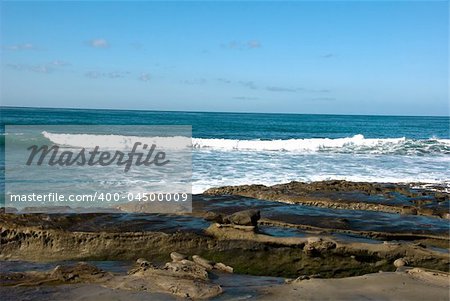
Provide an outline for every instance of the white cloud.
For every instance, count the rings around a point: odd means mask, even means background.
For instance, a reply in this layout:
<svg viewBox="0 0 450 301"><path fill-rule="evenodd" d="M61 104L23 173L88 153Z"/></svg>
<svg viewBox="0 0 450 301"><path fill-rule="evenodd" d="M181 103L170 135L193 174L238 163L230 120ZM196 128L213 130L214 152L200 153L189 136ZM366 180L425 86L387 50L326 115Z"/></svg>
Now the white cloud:
<svg viewBox="0 0 450 301"><path fill-rule="evenodd" d="M187 85L199 85L204 84L208 81L207 80L203 78L198 78L200 79L183 80L180 82Z"/></svg>
<svg viewBox="0 0 450 301"><path fill-rule="evenodd" d="M217 78L216 80L222 83L229 84L233 83L232 82L232 80L225 78Z"/></svg>
<svg viewBox="0 0 450 301"><path fill-rule="evenodd" d="M123 78L127 77L130 73L131 72L123 71L116 71L104 72L98 71L92 70L94 71L89 71L85 73L85 76L89 78L95 79L100 78L107 78L112 79Z"/></svg>
<svg viewBox="0 0 450 301"><path fill-rule="evenodd" d="M140 80L146 82L151 80L151 77L149 73L143 73L137 78Z"/></svg>
<svg viewBox="0 0 450 301"><path fill-rule="evenodd" d="M48 63L34 64L6 64L7 67L15 70L26 71L34 72L39 73L43 73L47 74L52 72L54 71L61 70L62 67L68 66L71 64L70 63L63 61L59 60L55 60L53 61Z"/></svg>
<svg viewBox="0 0 450 301"><path fill-rule="evenodd" d="M324 54L319 57L323 58L328 59L330 58L334 58L332 57L336 56L332 53L326 53L328 54Z"/></svg>
<svg viewBox="0 0 450 301"><path fill-rule="evenodd" d="M136 50L144 50L144 45L142 43L138 42L134 42L129 45Z"/></svg>
<svg viewBox="0 0 450 301"><path fill-rule="evenodd" d="M96 38L98 39L93 39L88 42L89 45L94 48L106 48L110 47L110 45L108 41L106 39L102 38Z"/></svg>
<svg viewBox="0 0 450 301"><path fill-rule="evenodd" d="M238 83L247 88L254 90L258 89L258 86L252 81L239 81Z"/></svg>
<svg viewBox="0 0 450 301"><path fill-rule="evenodd" d="M11 51L16 51L31 50L35 50L39 49L33 44L31 43L22 43L24 44L7 45L2 47L3 49Z"/></svg>
<svg viewBox="0 0 450 301"><path fill-rule="evenodd" d="M63 67L68 66L71 64L65 61L59 60L55 60L50 63L49 64L56 67Z"/></svg>
<svg viewBox="0 0 450 301"><path fill-rule="evenodd" d="M273 92L295 92L303 90L302 88L291 88L287 87L273 86L270 86L266 87L266 90Z"/></svg>
<svg viewBox="0 0 450 301"><path fill-rule="evenodd" d="M256 100L260 99L258 97L244 96L235 96L237 97L233 97L233 99L242 100Z"/></svg>
<svg viewBox="0 0 450 301"><path fill-rule="evenodd" d="M48 73L52 72L53 69L45 65L35 65L30 67L30 71L36 72L39 73Z"/></svg>
<svg viewBox="0 0 450 301"><path fill-rule="evenodd" d="M222 43L221 46L222 48L238 50L248 50L255 49L263 47L262 46L261 42L257 40L249 40L247 41L242 42L240 41L231 41L227 43Z"/></svg>
<svg viewBox="0 0 450 301"><path fill-rule="evenodd" d="M85 73L85 75L86 77L95 79L98 78L103 77L103 74L101 72L93 71L89 71Z"/></svg>
<svg viewBox="0 0 450 301"><path fill-rule="evenodd" d="M247 42L247 47L251 49L257 48L261 48L262 46L260 42L256 40L251 40Z"/></svg>

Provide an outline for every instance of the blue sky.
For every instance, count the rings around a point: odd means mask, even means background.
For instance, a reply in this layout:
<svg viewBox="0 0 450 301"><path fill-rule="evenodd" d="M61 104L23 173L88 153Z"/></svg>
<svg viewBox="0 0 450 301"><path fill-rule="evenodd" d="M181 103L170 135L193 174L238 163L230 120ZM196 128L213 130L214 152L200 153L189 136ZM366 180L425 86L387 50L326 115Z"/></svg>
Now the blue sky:
<svg viewBox="0 0 450 301"><path fill-rule="evenodd" d="M321 2L120 2L1 2L1 105L17 106L212 111L356 114L448 115L448 2L386 1L339 2L335 1Z"/></svg>

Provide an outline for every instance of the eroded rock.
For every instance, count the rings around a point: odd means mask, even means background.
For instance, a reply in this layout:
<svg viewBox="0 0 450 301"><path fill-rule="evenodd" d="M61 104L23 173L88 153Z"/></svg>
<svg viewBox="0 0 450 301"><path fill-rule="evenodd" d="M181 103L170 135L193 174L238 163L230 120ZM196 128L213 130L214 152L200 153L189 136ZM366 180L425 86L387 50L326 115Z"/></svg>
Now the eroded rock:
<svg viewBox="0 0 450 301"><path fill-rule="evenodd" d="M136 264L140 266L150 266L151 264L151 263L143 258L140 258L136 260Z"/></svg>
<svg viewBox="0 0 450 301"><path fill-rule="evenodd" d="M205 220L222 224L223 223L224 223L223 219L223 215L219 213L214 213L216 212L208 211L210 212L206 212L203 217Z"/></svg>
<svg viewBox="0 0 450 301"><path fill-rule="evenodd" d="M224 218L224 222L227 223L227 222L235 225L248 226L252 226L256 227L257 223L261 216L260 215L260 211L255 209L250 209L248 210L240 211L232 214Z"/></svg>
<svg viewBox="0 0 450 301"><path fill-rule="evenodd" d="M309 256L313 256L319 254L328 250L336 248L336 243L332 241L328 240L324 240L320 238L316 237L309 237L306 244L304 245L303 250L305 254Z"/></svg>
<svg viewBox="0 0 450 301"><path fill-rule="evenodd" d="M403 206L402 211L401 213L405 215L417 215L418 212L416 208L409 206Z"/></svg>
<svg viewBox="0 0 450 301"><path fill-rule="evenodd" d="M53 270L40 272L40 271L21 272L0 274L1 284L6 285L35 286L45 284L55 284L82 283L92 283L105 282L113 277L111 274L100 269L95 266L82 262L72 265L58 265Z"/></svg>
<svg viewBox="0 0 450 301"><path fill-rule="evenodd" d="M104 277L108 275L108 273L100 269L95 266L82 262L72 265L59 265L52 270L49 275L49 278L53 278L58 280L62 282L91 282L99 280Z"/></svg>
<svg viewBox="0 0 450 301"><path fill-rule="evenodd" d="M171 271L177 274L178 276L187 277L194 279L201 279L205 280L208 279L208 274L206 268L192 261L188 260L182 260L180 261L174 262L170 262L165 264L164 269Z"/></svg>
<svg viewBox="0 0 450 301"><path fill-rule="evenodd" d="M403 258L398 258L400 259L396 259L394 262L394 266L397 268L399 268L407 265L407 261Z"/></svg>
<svg viewBox="0 0 450 301"><path fill-rule="evenodd" d="M225 272L229 273L233 273L234 269L230 266L228 266L220 262L214 265L214 269L215 269Z"/></svg>
<svg viewBox="0 0 450 301"><path fill-rule="evenodd" d="M209 271L213 269L215 263L214 262L203 258L197 255L193 255L192 257L194 262L203 267Z"/></svg>
<svg viewBox="0 0 450 301"><path fill-rule="evenodd" d="M437 204L448 200L450 195L443 186L429 187L429 189L413 188L414 184L405 185L401 184L376 183L358 182L352 182L341 180L331 180L329 181L321 181L309 183L301 182L293 182L268 186L256 184L252 185L230 186L211 188L203 193L207 195L236 195L267 200L271 200L288 203L292 203L329 208L378 211L393 213L399 213L415 215L417 214L429 216L441 216L449 210L444 206L440 206ZM428 208L416 208L407 205L408 203L412 205L420 198L426 197L426 202L434 209ZM405 204L390 202L394 194L400 194L405 200ZM379 196L380 201L375 203L373 201L369 201L373 195ZM406 205L407 209L402 207Z"/></svg>
<svg viewBox="0 0 450 301"><path fill-rule="evenodd" d="M170 253L170 256L173 262L175 262L188 259L188 256L177 252L174 252Z"/></svg>

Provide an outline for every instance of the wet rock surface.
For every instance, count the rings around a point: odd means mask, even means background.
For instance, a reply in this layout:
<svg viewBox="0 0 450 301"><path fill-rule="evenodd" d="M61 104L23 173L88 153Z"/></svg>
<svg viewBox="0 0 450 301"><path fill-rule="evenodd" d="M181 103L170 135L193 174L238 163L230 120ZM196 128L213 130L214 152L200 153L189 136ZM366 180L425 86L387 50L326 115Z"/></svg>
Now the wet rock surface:
<svg viewBox="0 0 450 301"><path fill-rule="evenodd" d="M6 273L0 273L0 281L1 285L12 285L33 286L45 284L50 284L54 285L72 283L94 283L107 281L112 278L112 274L104 271L92 265L82 262L71 265L59 265L47 272L28 272Z"/></svg>
<svg viewBox="0 0 450 301"><path fill-rule="evenodd" d="M407 185L378 183L354 182L335 180L309 183L299 182L293 182L271 186L257 185L228 186L208 189L204 194L209 195L235 195L300 204L329 208L352 209L378 211L394 213L415 214L445 218L448 213L450 195L441 187L418 188L420 183Z"/></svg>
<svg viewBox="0 0 450 301"><path fill-rule="evenodd" d="M170 254L171 260L175 262L185 260L189 258L185 255L177 252L171 252Z"/></svg>
<svg viewBox="0 0 450 301"><path fill-rule="evenodd" d="M290 183L272 188L252 185L242 191L256 193L261 199L236 194L241 188L223 188L193 197L194 210L192 214L111 214L0 214L0 259L45 261L70 260L131 260L137 263L126 277L110 281L111 274L85 266L73 268L62 267L39 276L28 274L8 276L12 279L2 278L2 285L10 283L55 283L76 284L108 281L115 288L134 291L144 288L148 291L167 293L182 297L208 298L221 292L214 282L214 273L239 274L296 278L303 275L304 279L356 276L381 271L395 271L397 267L415 266L443 271L449 270L449 222L436 215L421 216L425 209L436 212L436 203L445 204L448 200L446 193L428 192L420 197L418 190L404 199L406 188L369 184L324 183L311 185ZM336 206L321 206L308 203L293 201L304 190L306 196L327 194L332 204L339 202L347 205L371 199L370 206L381 206L381 199L393 198L384 205L399 209L397 213L380 210L352 209ZM277 200L267 197L267 191L277 191ZM147 281L152 277L160 279L151 285ZM407 265L399 265L398 259L403 260ZM291 199L282 199L290 195Z"/></svg>
<svg viewBox="0 0 450 301"><path fill-rule="evenodd" d="M251 209L249 210L239 211L228 216L227 216L223 219L225 224L226 223L230 223L235 225L250 226L257 226L257 223L260 218L260 211L255 209Z"/></svg>
<svg viewBox="0 0 450 301"><path fill-rule="evenodd" d="M177 296L186 298L201 299L214 297L222 293L221 286L210 281L208 273L204 267L192 261L186 260L166 263L163 267L156 266L143 259L138 259L135 267L130 270L126 275L116 275L104 271L93 265L85 263L78 263L74 265L59 265L49 271L22 272L8 273L0 273L0 286L39 286L45 284L50 285L61 285L69 283L80 283L99 284L103 286L119 290L136 291L145 291L171 294Z"/></svg>
<svg viewBox="0 0 450 301"><path fill-rule="evenodd" d="M215 264L215 262L208 260L197 255L193 255L193 257L192 258L195 263L201 266L207 270L210 271L212 270Z"/></svg>

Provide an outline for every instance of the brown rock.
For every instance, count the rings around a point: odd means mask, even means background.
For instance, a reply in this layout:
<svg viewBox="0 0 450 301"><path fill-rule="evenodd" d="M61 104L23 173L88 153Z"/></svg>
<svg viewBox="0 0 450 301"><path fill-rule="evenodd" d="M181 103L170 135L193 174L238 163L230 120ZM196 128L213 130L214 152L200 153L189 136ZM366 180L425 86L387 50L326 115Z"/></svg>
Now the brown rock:
<svg viewBox="0 0 450 301"><path fill-rule="evenodd" d="M260 218L260 211L255 209L249 209L251 210L246 210L237 212L226 217L226 221L233 224L237 225L248 226L257 226L257 223Z"/></svg>
<svg viewBox="0 0 450 301"><path fill-rule="evenodd" d="M206 269L210 271L211 270L213 269L215 263L212 261L210 261L201 257L197 255L193 255L195 256L192 256L194 262L198 264Z"/></svg>
<svg viewBox="0 0 450 301"><path fill-rule="evenodd" d="M136 264L142 267L149 266L152 264L143 258L140 258L136 260Z"/></svg>
<svg viewBox="0 0 450 301"><path fill-rule="evenodd" d="M109 275L108 273L92 265L82 262L80 262L74 265L57 265L50 273L48 277L62 282L86 282L95 281Z"/></svg>
<svg viewBox="0 0 450 301"><path fill-rule="evenodd" d="M205 299L214 297L222 293L222 288L218 285L211 282L208 278L208 274L205 268L189 260L184 260L180 261L167 263L164 268L152 267L145 268L141 267L135 270L129 272L129 276L121 277L110 283L104 285L116 289L123 289L135 291L146 291L168 293L191 300L192 299Z"/></svg>
<svg viewBox="0 0 450 301"><path fill-rule="evenodd" d="M404 258L398 258L400 259L396 259L394 262L394 266L398 268L408 265L407 264L406 260L402 259Z"/></svg>
<svg viewBox="0 0 450 301"><path fill-rule="evenodd" d="M197 279L207 280L208 278L208 274L205 267L202 266L192 261L188 260L180 260L182 261L172 262L166 263L164 269L168 270L172 272L173 272L180 277L185 277Z"/></svg>
<svg viewBox="0 0 450 301"><path fill-rule="evenodd" d="M413 207L409 206L403 206L401 213L401 214L408 215L417 215L417 209Z"/></svg>
<svg viewBox="0 0 450 301"><path fill-rule="evenodd" d="M303 252L308 256L313 256L317 254L317 252L315 248L310 244L305 244L304 249L303 247Z"/></svg>
<svg viewBox="0 0 450 301"><path fill-rule="evenodd" d="M429 208L421 208L420 210L419 208L419 213L422 215L430 216L434 215L434 210Z"/></svg>
<svg viewBox="0 0 450 301"><path fill-rule="evenodd" d="M224 223L222 214L217 213L209 211L210 212L205 213L205 215L203 217L205 220L218 223Z"/></svg>
<svg viewBox="0 0 450 301"><path fill-rule="evenodd" d="M185 255L177 252L174 252L170 253L170 256L173 262L177 262L179 261L188 259L189 258Z"/></svg>
<svg viewBox="0 0 450 301"><path fill-rule="evenodd" d="M233 273L234 269L233 268L222 263L216 263L214 266L215 269L229 273Z"/></svg>

